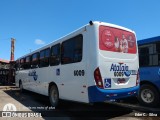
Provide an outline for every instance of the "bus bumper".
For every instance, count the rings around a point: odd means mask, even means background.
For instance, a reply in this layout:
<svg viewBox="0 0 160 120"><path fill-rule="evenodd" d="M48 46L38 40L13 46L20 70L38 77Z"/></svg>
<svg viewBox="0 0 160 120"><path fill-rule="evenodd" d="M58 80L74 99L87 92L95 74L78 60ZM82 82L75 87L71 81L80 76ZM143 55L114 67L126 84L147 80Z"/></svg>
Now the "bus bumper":
<svg viewBox="0 0 160 120"><path fill-rule="evenodd" d="M114 100L124 98L133 96L137 96L138 94L139 86L132 87L130 88L126 88L114 90L105 89L101 89L96 86L90 86L88 89L89 102L91 103L92 102L102 102L108 100Z"/></svg>

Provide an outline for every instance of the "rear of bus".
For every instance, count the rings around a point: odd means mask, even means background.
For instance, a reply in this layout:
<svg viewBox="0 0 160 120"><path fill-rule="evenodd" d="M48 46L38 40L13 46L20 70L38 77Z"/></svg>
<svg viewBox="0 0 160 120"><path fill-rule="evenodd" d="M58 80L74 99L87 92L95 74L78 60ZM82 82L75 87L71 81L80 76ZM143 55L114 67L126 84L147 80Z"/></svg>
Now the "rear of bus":
<svg viewBox="0 0 160 120"><path fill-rule="evenodd" d="M134 32L128 29L115 25L104 23L95 24L95 25L97 37L96 37L97 59L96 65L93 72L94 76L94 85L93 85L88 88L89 102L100 102L108 100L114 100L128 97L133 96L137 96L139 87L139 73L138 71L139 67L136 37Z"/></svg>

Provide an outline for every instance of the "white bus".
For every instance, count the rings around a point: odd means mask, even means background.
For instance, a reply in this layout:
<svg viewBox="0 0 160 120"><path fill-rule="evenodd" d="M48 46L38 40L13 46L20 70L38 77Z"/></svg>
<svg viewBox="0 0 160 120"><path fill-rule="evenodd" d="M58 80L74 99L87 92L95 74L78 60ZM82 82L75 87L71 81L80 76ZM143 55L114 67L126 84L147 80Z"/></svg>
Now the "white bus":
<svg viewBox="0 0 160 120"><path fill-rule="evenodd" d="M16 86L21 88L20 89L24 89L38 93L49 97L52 106L57 106L59 99L69 100L74 101L86 103L102 102L108 100L118 99L137 95L139 87L139 73L138 71L139 67L137 47L135 32L131 30L117 25L101 22L94 22L90 21L88 24L77 30L45 46L17 59L16 64Z"/></svg>

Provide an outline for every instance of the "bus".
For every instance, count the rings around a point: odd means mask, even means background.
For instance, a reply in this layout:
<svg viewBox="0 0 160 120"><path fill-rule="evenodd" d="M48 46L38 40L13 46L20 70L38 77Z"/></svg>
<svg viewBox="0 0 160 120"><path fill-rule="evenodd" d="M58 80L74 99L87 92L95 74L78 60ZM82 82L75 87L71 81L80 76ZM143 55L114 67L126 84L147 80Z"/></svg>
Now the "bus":
<svg viewBox="0 0 160 120"><path fill-rule="evenodd" d="M147 106L152 107L156 107L160 102L160 36L157 37L156 37L140 40L138 42L139 56L140 74L140 88L138 97L141 104Z"/></svg>
<svg viewBox="0 0 160 120"><path fill-rule="evenodd" d="M85 103L90 103L101 102L123 98L137 95L139 87L139 66L137 44L135 32L129 29L113 24L95 21L90 21L88 24L61 38L43 47L23 56L16 60L16 86L20 87L20 91L24 89L38 93L49 97L50 102L52 106L57 106L59 99L67 100Z"/></svg>

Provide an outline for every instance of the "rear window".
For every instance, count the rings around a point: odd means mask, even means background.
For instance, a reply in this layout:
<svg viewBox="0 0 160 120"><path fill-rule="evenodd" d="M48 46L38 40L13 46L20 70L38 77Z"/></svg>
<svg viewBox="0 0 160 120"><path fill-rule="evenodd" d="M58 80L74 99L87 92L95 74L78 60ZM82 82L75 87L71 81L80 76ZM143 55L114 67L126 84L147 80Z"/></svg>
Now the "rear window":
<svg viewBox="0 0 160 120"><path fill-rule="evenodd" d="M115 28L104 26L100 26L99 29L99 46L100 50L110 51L115 52L119 52L135 54L137 52L136 45L136 39L134 34L130 32L123 30Z"/></svg>

